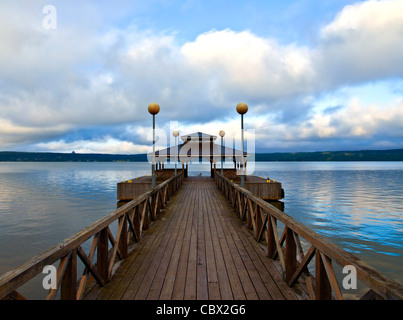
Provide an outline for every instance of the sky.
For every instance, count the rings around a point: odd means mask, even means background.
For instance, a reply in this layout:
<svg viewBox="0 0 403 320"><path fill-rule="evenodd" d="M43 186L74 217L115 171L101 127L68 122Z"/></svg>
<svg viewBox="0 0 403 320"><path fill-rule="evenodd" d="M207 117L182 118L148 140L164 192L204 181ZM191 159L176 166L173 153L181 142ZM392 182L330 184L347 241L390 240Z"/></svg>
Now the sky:
<svg viewBox="0 0 403 320"><path fill-rule="evenodd" d="M218 136L220 130L226 131L225 144L240 139L241 119L235 108L239 102L247 103L249 110L244 116L245 135L257 152L288 152L387 149L403 148L403 0L358 1L336 0L231 1L227 0L85 0L1 0L0 5L0 151L23 151L132 154L149 152L152 144L152 118L146 109L151 102L160 104L160 111L156 118L158 145L173 144L172 131L177 130L183 135L199 131Z"/></svg>

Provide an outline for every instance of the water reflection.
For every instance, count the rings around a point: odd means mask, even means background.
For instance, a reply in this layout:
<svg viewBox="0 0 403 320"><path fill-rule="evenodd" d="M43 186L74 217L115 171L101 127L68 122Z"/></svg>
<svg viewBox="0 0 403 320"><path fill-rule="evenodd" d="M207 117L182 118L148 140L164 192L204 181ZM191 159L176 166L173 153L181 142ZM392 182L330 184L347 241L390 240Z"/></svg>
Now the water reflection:
<svg viewBox="0 0 403 320"><path fill-rule="evenodd" d="M287 164L282 163L277 167L275 163L257 163L258 170L256 174L267 174L282 182L285 190L285 212L329 239L333 242L361 258L390 277L403 283L403 163L318 163L315 170L315 163L288 164L289 171L285 171Z"/></svg>

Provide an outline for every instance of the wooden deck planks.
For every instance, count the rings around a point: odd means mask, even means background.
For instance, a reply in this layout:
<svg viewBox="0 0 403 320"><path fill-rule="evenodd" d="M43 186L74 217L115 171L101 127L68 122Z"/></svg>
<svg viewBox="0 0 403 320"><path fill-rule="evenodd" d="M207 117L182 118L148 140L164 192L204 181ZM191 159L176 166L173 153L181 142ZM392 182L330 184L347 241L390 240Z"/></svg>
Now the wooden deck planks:
<svg viewBox="0 0 403 320"><path fill-rule="evenodd" d="M128 299L199 300L232 300L241 300L298 299L303 298L286 285L274 263L264 255L264 251L237 217L234 211L216 187L212 179L203 177L188 177L179 191L171 200L165 210L146 232L144 237L118 270L110 282L103 289L96 285L86 292L86 299Z"/></svg>
<svg viewBox="0 0 403 320"><path fill-rule="evenodd" d="M189 216L185 215L182 218L180 225L180 232L178 236L178 240L175 244L169 264L167 270L165 280L162 284L161 293L159 298L163 300L171 300L175 283L175 281L178 277L177 273L179 269L179 263L181 255L182 249L184 246L184 240L187 228L188 220ZM189 211L192 204L188 198L183 209L184 213ZM149 296L150 299L154 299L156 297Z"/></svg>
<svg viewBox="0 0 403 320"><path fill-rule="evenodd" d="M181 250L180 254L177 268L176 273L176 277L170 279L173 284L171 296L171 300L183 300L184 296L187 274L187 266L190 247L191 238L193 221L194 213L195 200L194 191L190 190L187 193L184 188L180 191L186 201L188 206L182 209L188 213L185 218L186 220L186 227L183 239L181 243Z"/></svg>

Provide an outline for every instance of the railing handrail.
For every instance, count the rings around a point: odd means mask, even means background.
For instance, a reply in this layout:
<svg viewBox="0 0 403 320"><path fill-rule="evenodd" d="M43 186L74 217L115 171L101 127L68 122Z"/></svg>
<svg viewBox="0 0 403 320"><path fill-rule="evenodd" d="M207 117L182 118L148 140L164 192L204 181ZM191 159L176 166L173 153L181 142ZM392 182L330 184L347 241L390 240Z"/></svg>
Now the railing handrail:
<svg viewBox="0 0 403 320"><path fill-rule="evenodd" d="M371 289L385 299L403 299L403 286L400 284L388 278L372 267L357 257L336 245L287 214L253 194L248 190L233 182L216 171L216 183L219 178L229 185L240 194L246 197L272 216L280 221L287 227L307 241L315 248L322 252L330 259L343 267L347 265L355 266L357 272L357 277Z"/></svg>
<svg viewBox="0 0 403 320"><path fill-rule="evenodd" d="M96 221L87 227L78 232L71 237L66 239L40 254L27 261L22 265L0 276L0 300L15 291L27 282L42 272L44 267L52 264L66 256L73 250L77 249L83 243L110 225L110 224L119 219L145 201L162 190L176 180L181 184L181 179L182 171L176 175L158 185L153 189L144 193L137 198L119 208L114 210L107 215Z"/></svg>

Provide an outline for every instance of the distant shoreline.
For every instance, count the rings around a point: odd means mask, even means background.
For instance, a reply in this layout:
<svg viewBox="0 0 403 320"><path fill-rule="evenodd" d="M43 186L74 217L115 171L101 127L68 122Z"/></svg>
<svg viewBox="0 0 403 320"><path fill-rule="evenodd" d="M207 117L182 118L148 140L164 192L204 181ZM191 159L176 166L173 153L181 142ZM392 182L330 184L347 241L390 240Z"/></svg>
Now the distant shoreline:
<svg viewBox="0 0 403 320"><path fill-rule="evenodd" d="M389 150L372 150L350 151L324 151L314 152L262 153L255 153L255 162L286 162L291 161L295 162L306 161L403 161L403 149L391 149ZM124 155L116 154L92 154L68 153L34 152L24 152L0 151L0 162L147 162L147 154Z"/></svg>

